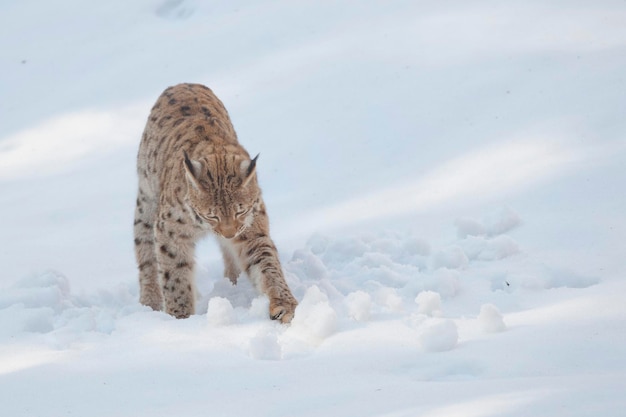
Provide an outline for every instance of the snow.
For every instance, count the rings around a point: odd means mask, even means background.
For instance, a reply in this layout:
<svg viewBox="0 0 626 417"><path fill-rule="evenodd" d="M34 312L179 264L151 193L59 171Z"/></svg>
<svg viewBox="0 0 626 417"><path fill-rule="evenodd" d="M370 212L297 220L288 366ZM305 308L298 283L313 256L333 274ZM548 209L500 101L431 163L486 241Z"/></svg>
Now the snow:
<svg viewBox="0 0 626 417"><path fill-rule="evenodd" d="M349 317L357 321L366 321L370 318L372 305L372 297L368 293L358 290L347 294L345 301L348 307L348 313Z"/></svg>
<svg viewBox="0 0 626 417"><path fill-rule="evenodd" d="M485 304L481 306L480 312L478 316L478 320L480 323L482 328L485 332L492 333L500 332L506 330L506 325L504 322L502 314L496 306L492 304Z"/></svg>
<svg viewBox="0 0 626 417"><path fill-rule="evenodd" d="M209 301L206 316L209 323L215 326L220 326L232 324L236 322L233 306L228 299L220 297L212 297Z"/></svg>
<svg viewBox="0 0 626 417"><path fill-rule="evenodd" d="M442 312L441 297L439 293L432 291L421 291L417 296L414 301L418 304L417 312L420 313L433 316L441 316Z"/></svg>
<svg viewBox="0 0 626 417"><path fill-rule="evenodd" d="M27 0L0 4L2 82L0 86L0 398L3 416L267 415L278 416L621 416L626 406L622 388L626 377L626 286L623 257L626 252L625 133L626 8L619 2L441 2L332 2L155 0L95 2ZM150 106L166 86L187 80L211 86L228 108L241 141L253 155L260 152L258 172L287 280L300 303L290 327L268 319L268 303L242 275L235 287L223 274L222 259L213 240L202 242L197 249L198 314L182 321L140 305L132 240L136 149Z"/></svg>
<svg viewBox="0 0 626 417"><path fill-rule="evenodd" d="M440 352L453 349L457 345L459 336L457 326L454 321L447 319L442 320L430 320L424 323L422 331L417 337L418 345L424 350L428 352Z"/></svg>

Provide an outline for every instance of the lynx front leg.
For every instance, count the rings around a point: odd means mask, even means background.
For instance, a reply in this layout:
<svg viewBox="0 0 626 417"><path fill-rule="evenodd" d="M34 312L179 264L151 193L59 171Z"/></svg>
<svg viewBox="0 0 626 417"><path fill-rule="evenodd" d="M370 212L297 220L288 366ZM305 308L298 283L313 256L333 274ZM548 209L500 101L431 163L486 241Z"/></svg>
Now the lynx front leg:
<svg viewBox="0 0 626 417"><path fill-rule="evenodd" d="M140 188L135 211L134 232L135 253L139 271L140 299L141 304L148 306L157 311L161 310L163 301L161 287L158 281L157 268L157 261L154 249L154 227L155 215L154 202L148 199Z"/></svg>
<svg viewBox="0 0 626 417"><path fill-rule="evenodd" d="M159 276L162 286L165 310L169 314L177 318L186 318L195 313L195 289L193 272L194 261L193 257L194 247L194 240L190 237L175 231L176 226L162 220L156 232L156 254L159 266Z"/></svg>
<svg viewBox="0 0 626 417"><path fill-rule="evenodd" d="M288 323L292 320L298 303L292 294L284 278L275 246L269 237L264 236L248 242L246 246L241 253L245 258L246 272L256 287L268 296L270 303L269 311L270 317L274 320L279 320L283 323Z"/></svg>
<svg viewBox="0 0 626 417"><path fill-rule="evenodd" d="M220 240L220 247L222 252L224 263L224 273L225 277L229 278L233 285L236 285L239 276L241 271L239 267L233 254L231 245L227 242Z"/></svg>

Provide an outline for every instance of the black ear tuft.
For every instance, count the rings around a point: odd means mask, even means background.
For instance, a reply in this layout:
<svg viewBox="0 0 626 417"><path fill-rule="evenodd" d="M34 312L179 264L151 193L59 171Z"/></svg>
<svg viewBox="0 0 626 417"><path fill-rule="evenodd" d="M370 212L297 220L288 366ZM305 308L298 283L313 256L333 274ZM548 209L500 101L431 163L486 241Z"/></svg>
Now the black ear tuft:
<svg viewBox="0 0 626 417"><path fill-rule="evenodd" d="M201 162L190 159L186 151L183 151L184 157L184 164L185 174L188 180L197 190L199 187L199 183L200 174L202 170L202 166Z"/></svg>
<svg viewBox="0 0 626 417"><path fill-rule="evenodd" d="M185 151L183 151L184 155L184 162L188 170L195 175L194 168L191 161L188 156L187 152Z"/></svg>
<svg viewBox="0 0 626 417"><path fill-rule="evenodd" d="M246 187L254 177L256 166L256 162L259 155L258 153L247 165L245 168L246 161L242 161L242 165L241 170L243 176L243 180L242 187Z"/></svg>
<svg viewBox="0 0 626 417"><path fill-rule="evenodd" d="M257 154L251 161L246 171L246 178L250 176L255 170L257 158L258 158L260 154Z"/></svg>

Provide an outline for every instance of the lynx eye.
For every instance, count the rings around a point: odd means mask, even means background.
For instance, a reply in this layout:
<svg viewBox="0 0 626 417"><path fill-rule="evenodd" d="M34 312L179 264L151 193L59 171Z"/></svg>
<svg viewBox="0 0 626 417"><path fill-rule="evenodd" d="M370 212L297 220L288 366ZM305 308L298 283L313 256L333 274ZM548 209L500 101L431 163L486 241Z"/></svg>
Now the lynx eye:
<svg viewBox="0 0 626 417"><path fill-rule="evenodd" d="M210 222L214 222L216 223L220 221L220 219L218 216L208 215L203 215L202 217L206 220Z"/></svg>
<svg viewBox="0 0 626 417"><path fill-rule="evenodd" d="M249 212L249 208L245 208L242 206L238 206L237 208L236 206L235 213L236 217L240 217L248 213Z"/></svg>

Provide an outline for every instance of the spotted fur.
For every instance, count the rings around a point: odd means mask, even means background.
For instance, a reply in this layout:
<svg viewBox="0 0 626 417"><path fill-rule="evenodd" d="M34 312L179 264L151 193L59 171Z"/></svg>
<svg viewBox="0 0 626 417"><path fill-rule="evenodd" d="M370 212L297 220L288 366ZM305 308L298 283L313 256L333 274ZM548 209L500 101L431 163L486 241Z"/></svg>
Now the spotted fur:
<svg viewBox="0 0 626 417"><path fill-rule="evenodd" d="M153 106L140 145L137 164L139 184L134 223L135 249L139 272L140 302L157 310L163 310L178 318L188 317L195 312L194 249L197 240L211 232L216 235L223 254L226 275L234 284L243 270L258 290L267 295L270 301L269 317L290 323L297 303L284 278L275 245L270 237L268 218L256 175L256 162L238 142L237 137L225 107L209 88L196 84L181 84L166 89Z"/></svg>

